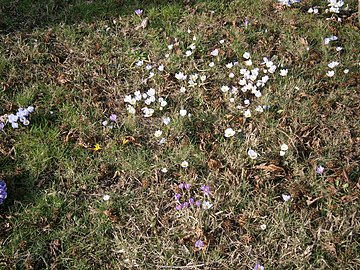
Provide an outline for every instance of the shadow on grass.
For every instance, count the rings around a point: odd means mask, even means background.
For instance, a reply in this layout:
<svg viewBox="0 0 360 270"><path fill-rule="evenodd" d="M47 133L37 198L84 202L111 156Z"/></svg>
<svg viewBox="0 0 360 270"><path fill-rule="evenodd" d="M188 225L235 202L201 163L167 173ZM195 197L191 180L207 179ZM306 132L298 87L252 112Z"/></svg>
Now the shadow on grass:
<svg viewBox="0 0 360 270"><path fill-rule="evenodd" d="M7 33L18 31L29 31L36 28L51 27L52 25L60 23L69 24L92 21L96 19L102 19L121 16L123 15L134 14L134 10L140 8L145 10L150 8L173 4L182 5L190 5L196 2L204 2L205 0L201 1L189 0L145 0L143 1L123 0L47 0L2 0L0 3L0 32Z"/></svg>

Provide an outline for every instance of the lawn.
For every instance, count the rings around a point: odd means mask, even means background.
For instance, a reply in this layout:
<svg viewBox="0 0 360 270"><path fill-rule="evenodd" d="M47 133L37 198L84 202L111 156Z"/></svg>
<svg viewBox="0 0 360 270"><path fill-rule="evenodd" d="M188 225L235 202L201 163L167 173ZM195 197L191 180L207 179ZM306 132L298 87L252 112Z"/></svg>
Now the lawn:
<svg viewBox="0 0 360 270"><path fill-rule="evenodd" d="M0 6L0 197L0 269L255 269L360 269L360 169L359 165L360 149L360 29L357 11L358 0L332 1L320 0L285 1L267 0L186 0L182 1L70 0L1 0Z"/></svg>

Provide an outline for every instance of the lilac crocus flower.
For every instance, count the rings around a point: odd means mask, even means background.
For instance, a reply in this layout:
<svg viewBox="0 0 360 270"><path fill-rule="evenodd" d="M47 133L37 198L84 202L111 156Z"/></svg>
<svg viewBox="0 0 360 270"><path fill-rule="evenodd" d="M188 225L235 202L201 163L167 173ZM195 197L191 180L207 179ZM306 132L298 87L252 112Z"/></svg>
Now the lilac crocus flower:
<svg viewBox="0 0 360 270"><path fill-rule="evenodd" d="M244 22L245 29L247 29L249 22L248 18L247 20L246 18Z"/></svg>
<svg viewBox="0 0 360 270"><path fill-rule="evenodd" d="M181 182L178 186L179 189L184 189L184 184L182 183Z"/></svg>
<svg viewBox="0 0 360 270"><path fill-rule="evenodd" d="M201 206L201 201L199 200L198 199L195 203L196 206L199 207Z"/></svg>
<svg viewBox="0 0 360 270"><path fill-rule="evenodd" d="M201 248L204 247L204 242L203 241L199 239L199 241L198 239L195 243L195 247L197 248Z"/></svg>
<svg viewBox="0 0 360 270"><path fill-rule="evenodd" d="M189 198L189 204L192 205L194 204L194 199L193 198Z"/></svg>
<svg viewBox="0 0 360 270"><path fill-rule="evenodd" d="M254 270L264 270L264 266L260 265L262 264L257 263L254 268Z"/></svg>
<svg viewBox="0 0 360 270"><path fill-rule="evenodd" d="M183 208L188 208L189 207L189 203L188 202L184 202L183 204Z"/></svg>
<svg viewBox="0 0 360 270"><path fill-rule="evenodd" d="M191 185L189 183L185 183L184 186L185 189L188 190L190 189Z"/></svg>
<svg viewBox="0 0 360 270"><path fill-rule="evenodd" d="M316 169L316 173L321 175L322 174L324 173L325 169L323 166L319 165Z"/></svg>
<svg viewBox="0 0 360 270"><path fill-rule="evenodd" d="M210 195L210 187L205 185L201 185L201 189L204 193L204 195Z"/></svg>
<svg viewBox="0 0 360 270"><path fill-rule="evenodd" d="M143 11L142 9L136 9L135 12L135 14L139 16L142 15Z"/></svg>
<svg viewBox="0 0 360 270"><path fill-rule="evenodd" d="M181 210L182 209L182 205L177 205L176 208L176 210Z"/></svg>
<svg viewBox="0 0 360 270"><path fill-rule="evenodd" d="M5 126L3 122L0 122L0 130L4 129L4 125Z"/></svg>
<svg viewBox="0 0 360 270"><path fill-rule="evenodd" d="M4 180L0 180L0 206L7 197L7 189L6 184Z"/></svg>
<svg viewBox="0 0 360 270"><path fill-rule="evenodd" d="M182 195L178 193L176 194L175 195L175 199L178 200L179 200L181 196Z"/></svg>
<svg viewBox="0 0 360 270"><path fill-rule="evenodd" d="M111 122L112 121L115 122L117 118L117 115L115 114L111 114L109 118Z"/></svg>

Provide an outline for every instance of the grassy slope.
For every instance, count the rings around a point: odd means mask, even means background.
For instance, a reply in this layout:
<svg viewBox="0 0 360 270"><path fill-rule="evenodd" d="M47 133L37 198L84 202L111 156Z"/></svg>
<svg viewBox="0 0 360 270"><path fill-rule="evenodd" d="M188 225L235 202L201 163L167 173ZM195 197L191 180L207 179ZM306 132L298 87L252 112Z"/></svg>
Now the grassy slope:
<svg viewBox="0 0 360 270"><path fill-rule="evenodd" d="M307 7L323 1L304 1L300 8L281 8L272 1L191 1L187 4L155 2L143 4L139 1L76 1L71 5L64 0L60 6L53 1L38 1L35 5L26 0L15 6L9 0L2 3L3 18L0 51L0 78L2 85L0 115L13 112L20 106L35 105L30 127L14 130L8 127L1 134L0 176L7 181L9 197L0 208L0 266L5 269L154 269L164 266L199 265L193 269L249 269L259 260L269 269L358 269L359 240L359 149L359 28L355 26L356 16L343 18L342 24L306 13ZM221 92L220 87L238 81L227 77L229 70L223 65L238 58L242 67L242 56L245 51L250 51L255 66L259 66L264 56L277 55L275 62L289 69L288 77L273 76L263 91L263 97L254 100L251 107L254 116L245 120L241 111L235 108ZM124 96L138 90L145 91L150 87L156 88L157 94L167 98L168 106L150 119L128 116L123 100ZM206 211L200 209L176 211L174 195L180 182L192 183L191 196L201 198L200 184L211 186L213 207ZM205 85L180 93L180 85L173 75L180 71L208 76ZM155 66L164 64L165 72L158 72L145 86L141 80L150 73L134 64L141 59ZM150 22L145 29L135 30L141 19L132 13L136 7L143 7ZM100 124L113 112L119 116L113 129L105 128ZM158 128L168 135L168 142L160 147L153 135ZM215 47L220 49L215 68L209 69L210 53ZM340 61L332 79L325 75L330 61ZM188 58L183 55L196 35L196 53ZM243 130L234 137L226 139L223 134L227 127ZM322 39L332 35L338 35L340 40L325 47ZM194 244L199 238L206 242L206 251L195 251ZM256 161L246 156L249 148L256 149L260 155ZM289 149L284 157L278 156L281 143L289 144ZM255 105L271 105L265 113L255 113ZM184 108L191 112L192 118L179 117L178 111ZM168 127L161 124L161 116L171 116L172 122ZM316 175L315 169L320 163L327 169L323 175ZM171 53L166 46L179 39L179 45ZM284 204L280 194L291 194L292 200ZM121 143L126 136L134 137L135 142ZM186 169L179 167L184 159L191 165ZM91 149L98 142L103 150L96 152ZM110 194L110 201L102 201L103 194ZM343 46L343 52L335 52L335 46ZM238 78L239 68L233 68L234 72ZM251 24L244 26L245 17ZM166 166L168 173L159 171ZM351 71L343 75L345 67ZM246 97L239 95L239 103Z"/></svg>

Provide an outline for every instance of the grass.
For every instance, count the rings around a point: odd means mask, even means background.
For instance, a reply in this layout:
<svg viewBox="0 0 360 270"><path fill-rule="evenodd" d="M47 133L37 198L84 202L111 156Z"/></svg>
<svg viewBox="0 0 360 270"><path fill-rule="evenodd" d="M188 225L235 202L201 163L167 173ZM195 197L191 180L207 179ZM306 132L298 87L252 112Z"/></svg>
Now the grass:
<svg viewBox="0 0 360 270"><path fill-rule="evenodd" d="M347 1L350 11L341 11L341 23L324 12L326 1L303 1L290 7L282 7L274 1L80 1L38 1L34 4L30 1L1 1L0 8L3 14L0 24L0 103L0 115L15 113L19 107L35 106L28 125L13 130L9 122L0 133L0 178L6 181L9 196L0 207L0 269L252 269L258 261L268 269L359 269L359 261L359 103L358 96L360 53L358 45L360 37L356 14L357 1ZM261 67L259 78L263 75L263 57L271 58L278 68L261 91L261 97L242 92L238 83L244 63L243 52L250 52L254 68ZM161 111L158 104L152 117L144 117L139 104L134 115L128 114L124 97L137 91L145 92L154 87L157 97L164 97L168 103ZM181 194L181 199L208 200L212 208L192 207L176 211L175 193ZM207 77L194 88L175 78L177 72ZM224 85L239 87L239 94L224 93L219 89ZM339 61L333 77L327 77L328 63ZM307 9L314 6L320 6L320 15L308 14ZM236 131L235 136L226 139L223 132L230 127ZM336 35L339 39L324 46L324 38ZM209 185L212 196L204 195L200 185ZM281 144L290 146L283 157L279 153ZM288 76L279 76L280 65L288 69ZM180 190L179 183L191 183L190 190ZM257 150L258 158L250 159L248 149ZM192 44L197 45L192 55L184 56ZM137 28L146 16L149 20L145 28ZM144 14L140 16L134 14L135 8L144 8ZM229 69L225 65L235 60L240 64ZM250 99L250 106L237 108L246 99ZM163 117L171 117L170 125L162 124ZM315 170L321 164L326 170L318 175ZM197 249L195 244L200 238L205 246ZM183 117L178 112L183 109L192 115ZM256 112L255 107L267 105L263 112ZM109 120L110 114L117 114L116 123ZM251 118L243 116L246 109L251 109ZM282 198L283 193L292 197L286 203ZM219 56L210 56L214 48L219 50ZM180 167L184 159L190 164L187 168ZM158 129L163 132L160 138L153 136ZM167 139L163 145L158 143L162 136ZM102 150L94 151L95 144L99 144ZM144 60L144 66L136 66L139 60ZM153 66L151 71L145 69L147 63ZM180 93L180 86L185 86L186 92ZM155 75L145 82L152 71ZM164 64L164 71L156 70Z"/></svg>

